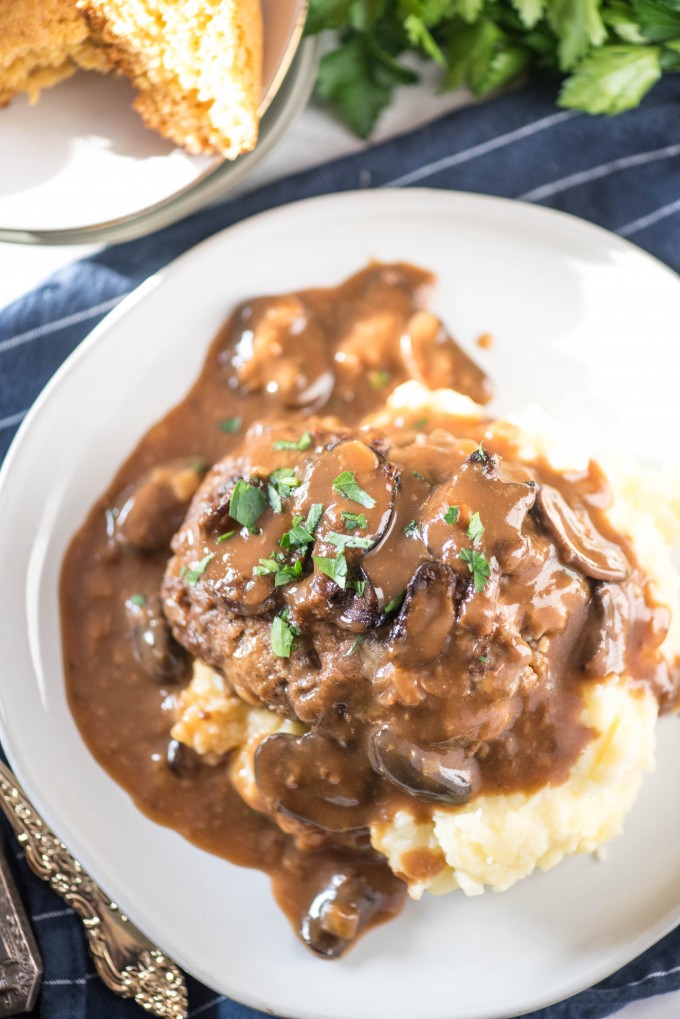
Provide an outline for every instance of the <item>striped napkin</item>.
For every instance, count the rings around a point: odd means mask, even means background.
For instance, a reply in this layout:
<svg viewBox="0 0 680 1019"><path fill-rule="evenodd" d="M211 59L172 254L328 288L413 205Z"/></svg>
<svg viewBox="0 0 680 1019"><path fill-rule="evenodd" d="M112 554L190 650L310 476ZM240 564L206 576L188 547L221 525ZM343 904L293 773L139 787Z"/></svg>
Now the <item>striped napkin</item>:
<svg viewBox="0 0 680 1019"><path fill-rule="evenodd" d="M629 239L680 271L680 76L667 76L638 109L611 120L556 109L554 82L540 81L483 104L459 110L425 127L354 155L304 172L202 213L143 239L107 249L60 271L32 292L0 312L0 459L28 408L59 365L100 319L149 275L203 238L252 214L302 198L352 189L419 186L489 193L545 205L584 217ZM45 963L45 980L34 1016L46 1019L134 1019L144 1014L134 1003L121 1001L107 991L94 974L79 921L44 884L31 875L10 833L6 838L19 887L32 918ZM630 1001L680 988L680 928L629 965L595 987L571 999L533 1014L533 1019L596 1019L613 1014ZM190 979L190 1019L249 1019L260 1014L224 998Z"/></svg>

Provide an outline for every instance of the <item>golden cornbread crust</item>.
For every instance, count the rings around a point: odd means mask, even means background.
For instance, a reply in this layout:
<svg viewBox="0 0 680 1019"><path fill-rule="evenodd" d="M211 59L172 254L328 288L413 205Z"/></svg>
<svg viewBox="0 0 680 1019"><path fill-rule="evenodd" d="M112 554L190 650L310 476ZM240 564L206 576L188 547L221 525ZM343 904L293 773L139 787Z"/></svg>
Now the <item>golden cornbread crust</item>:
<svg viewBox="0 0 680 1019"><path fill-rule="evenodd" d="M261 93L262 37L260 0L185 0L181 4L170 0L77 0L77 7L86 15L92 34L105 49L109 63L130 78L139 93L133 105L147 125L193 153L219 153L229 159L253 148L257 142L259 105Z"/></svg>
<svg viewBox="0 0 680 1019"><path fill-rule="evenodd" d="M93 40L84 17L76 8L74 0L1 0L0 5L0 106L5 105L18 93L26 91L31 102L35 102L41 90L71 76L79 67L107 71L109 66L106 55Z"/></svg>

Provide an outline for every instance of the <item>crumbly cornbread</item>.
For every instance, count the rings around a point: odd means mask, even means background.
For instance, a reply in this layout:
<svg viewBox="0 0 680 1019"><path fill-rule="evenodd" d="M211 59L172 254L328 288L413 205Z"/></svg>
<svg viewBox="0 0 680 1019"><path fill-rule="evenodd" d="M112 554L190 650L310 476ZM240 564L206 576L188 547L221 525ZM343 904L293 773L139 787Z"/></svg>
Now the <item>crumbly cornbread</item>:
<svg viewBox="0 0 680 1019"><path fill-rule="evenodd" d="M18 93L26 91L32 103L36 101L41 90L69 77L79 68L107 71L109 65L106 55L93 40L85 18L77 9L73 0L0 0L0 106L5 105Z"/></svg>
<svg viewBox="0 0 680 1019"><path fill-rule="evenodd" d="M193 153L220 153L229 159L256 146L258 128L258 110L261 94L262 34L260 0L118 0L77 0L77 6L86 16L94 35L101 41L113 66L130 78L139 93L133 105L147 125Z"/></svg>

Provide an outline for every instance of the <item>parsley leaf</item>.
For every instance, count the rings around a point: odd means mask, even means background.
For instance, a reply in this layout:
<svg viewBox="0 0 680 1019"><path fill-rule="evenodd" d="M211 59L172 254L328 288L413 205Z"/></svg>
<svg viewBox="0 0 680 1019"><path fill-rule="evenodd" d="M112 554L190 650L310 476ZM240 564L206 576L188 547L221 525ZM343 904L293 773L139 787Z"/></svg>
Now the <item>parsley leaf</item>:
<svg viewBox="0 0 680 1019"><path fill-rule="evenodd" d="M374 538L366 538L355 535L347 534L343 534L331 531L325 536L324 540L334 545L343 551L347 548L367 549L372 547L375 542Z"/></svg>
<svg viewBox="0 0 680 1019"><path fill-rule="evenodd" d="M309 449L312 444L312 436L309 431L305 431L299 439L295 441L285 440L279 440L273 443L272 449L277 450L286 450L303 451Z"/></svg>
<svg viewBox="0 0 680 1019"><path fill-rule="evenodd" d="M437 84L453 89L465 84L478 96L485 96L519 78L528 69L569 72L559 103L593 113L616 113L636 105L663 71L680 70L680 0L390 0L310 0L305 32L310 35L328 29L337 31L335 47L322 59L317 84L317 96L331 103L355 132L365 138L398 86L418 80L407 60L413 54L442 68ZM630 48L626 54L611 52L621 44Z"/></svg>
<svg viewBox="0 0 680 1019"><path fill-rule="evenodd" d="M362 579L354 581L354 587L355 591L359 598L363 598L365 591L366 585L366 581Z"/></svg>
<svg viewBox="0 0 680 1019"><path fill-rule="evenodd" d="M460 511L458 505L449 506L444 516L444 521L448 524L452 525L456 524L459 518Z"/></svg>
<svg viewBox="0 0 680 1019"><path fill-rule="evenodd" d="M302 524L302 517L298 514L294 515L291 529L282 536L279 543L283 548L289 548L295 546L305 546L313 542L314 538L314 533L323 512L323 505L319 503L313 504L309 511L306 522Z"/></svg>
<svg viewBox="0 0 680 1019"><path fill-rule="evenodd" d="M352 645L349 650L346 654L347 657L353 654L364 640L364 636L362 634L358 634L354 640Z"/></svg>
<svg viewBox="0 0 680 1019"><path fill-rule="evenodd" d="M366 516L362 513L357 514L343 510L341 514L342 521L347 529L367 529L368 525Z"/></svg>
<svg viewBox="0 0 680 1019"><path fill-rule="evenodd" d="M579 65L575 72L563 85L559 98L559 105L580 109L593 114L616 114L637 106L644 95L661 76L660 50L658 46L621 45L604 46L596 50Z"/></svg>
<svg viewBox="0 0 680 1019"><path fill-rule="evenodd" d="M342 589L346 589L347 573L347 563L343 552L340 550L335 558L331 558L314 555L312 558L316 567L324 574L334 581Z"/></svg>
<svg viewBox="0 0 680 1019"><path fill-rule="evenodd" d="M283 467L274 470L269 477L269 482L267 486L267 501L274 512L278 514L282 513L282 501L290 496L293 490L299 486L301 482L296 476L293 468Z"/></svg>
<svg viewBox="0 0 680 1019"><path fill-rule="evenodd" d="M236 433L240 431L242 424L242 419L239 415L231 418L222 420L218 423L218 428L225 433Z"/></svg>
<svg viewBox="0 0 680 1019"><path fill-rule="evenodd" d="M270 640L273 653L279 657L288 658L294 648L295 637L299 636L300 632L294 625L288 622L286 609L283 613L277 616L272 620L270 631Z"/></svg>
<svg viewBox="0 0 680 1019"><path fill-rule="evenodd" d="M476 593L482 593L486 588L490 575L490 565L484 556L475 550L463 549L459 554L458 558L465 562L468 566L469 570L473 577L474 589Z"/></svg>
<svg viewBox="0 0 680 1019"><path fill-rule="evenodd" d="M135 593L129 599L132 604L139 607L143 606L146 602L146 598L143 594L139 593Z"/></svg>
<svg viewBox="0 0 680 1019"><path fill-rule="evenodd" d="M349 500L356 502L370 509L376 505L376 500L360 487L356 481L354 472L344 471L334 480L333 485L334 490Z"/></svg>
<svg viewBox="0 0 680 1019"><path fill-rule="evenodd" d="M384 612L389 613L400 607L404 599L406 591L401 591L389 601L384 607Z"/></svg>
<svg viewBox="0 0 680 1019"><path fill-rule="evenodd" d="M467 536L471 539L474 546L478 545L484 533L485 529L481 521L480 514L476 512L472 514L467 531Z"/></svg>
<svg viewBox="0 0 680 1019"><path fill-rule="evenodd" d="M229 516L245 527L253 534L255 525L266 508L267 500L263 492L258 488L242 479L236 483L232 493L229 510Z"/></svg>
<svg viewBox="0 0 680 1019"><path fill-rule="evenodd" d="M321 61L316 84L317 94L340 110L344 118L357 135L363 138L368 137L381 112L390 103L395 85L414 83L418 80L417 75L397 62L394 58L380 43L375 35L364 32L359 32L351 35L332 52L326 54Z"/></svg>
<svg viewBox="0 0 680 1019"><path fill-rule="evenodd" d="M420 538L422 537L420 529L418 524L416 520L411 520L403 529L403 533L408 537Z"/></svg>
<svg viewBox="0 0 680 1019"><path fill-rule="evenodd" d="M190 586L196 586L196 585L205 572L209 564L215 557L215 553L210 553L201 560L193 563L186 571L184 575L187 581Z"/></svg>

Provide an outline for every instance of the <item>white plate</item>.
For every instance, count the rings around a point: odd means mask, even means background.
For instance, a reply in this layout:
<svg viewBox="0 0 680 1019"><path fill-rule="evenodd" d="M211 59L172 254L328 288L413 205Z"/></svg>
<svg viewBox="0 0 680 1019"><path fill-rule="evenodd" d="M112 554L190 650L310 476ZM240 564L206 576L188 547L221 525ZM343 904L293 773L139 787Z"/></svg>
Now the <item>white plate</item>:
<svg viewBox="0 0 680 1019"><path fill-rule="evenodd" d="M5 240L13 239L9 231L45 235L48 231L83 230L140 215L153 207L170 202L218 172L224 192L241 176L240 159L228 164L216 156L192 156L147 128L131 106L135 93L127 80L80 71L76 76L44 92L36 105L30 106L25 96L16 97L7 108L0 111L0 233ZM264 33L262 113L268 108L291 64L301 35L308 0L262 0ZM256 160L249 158L246 165L251 169Z"/></svg>
<svg viewBox="0 0 680 1019"><path fill-rule="evenodd" d="M612 844L606 865L575 857L550 873L534 875L505 894L466 899L460 894L409 905L402 917L367 936L346 958L330 965L313 958L299 943L272 899L267 877L214 858L146 819L94 761L78 734L66 704L61 663L57 587L62 555L85 512L146 428L182 397L202 362L207 345L231 308L250 294L336 283L372 258L412 260L437 271L440 281L433 304L463 343L488 368L498 385L497 411L508 410L536 397L560 419L592 414L598 442L677 455L678 321L680 317L680 285L675 275L644 253L599 229L564 215L494 198L416 190L354 193L322 198L268 212L208 240L153 277L103 322L62 368L28 416L8 457L0 483L0 702L3 742L18 776L51 826L140 927L190 972L219 991L263 1010L308 1019L503 1019L575 992L612 972L680 922L680 807L676 793L680 758L678 720L661 723L659 769L646 783L623 836ZM476 350L473 338L490 330L496 339L491 351Z"/></svg>

